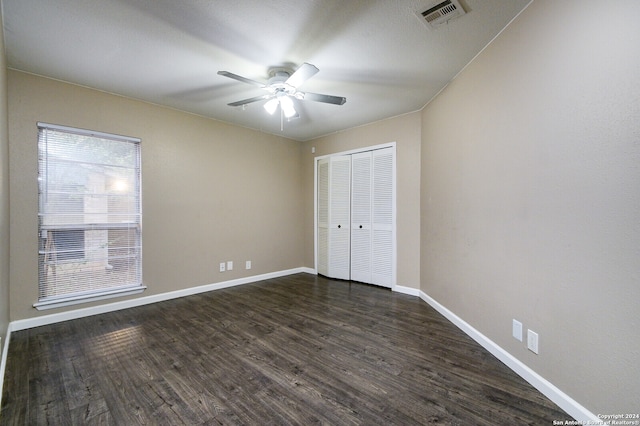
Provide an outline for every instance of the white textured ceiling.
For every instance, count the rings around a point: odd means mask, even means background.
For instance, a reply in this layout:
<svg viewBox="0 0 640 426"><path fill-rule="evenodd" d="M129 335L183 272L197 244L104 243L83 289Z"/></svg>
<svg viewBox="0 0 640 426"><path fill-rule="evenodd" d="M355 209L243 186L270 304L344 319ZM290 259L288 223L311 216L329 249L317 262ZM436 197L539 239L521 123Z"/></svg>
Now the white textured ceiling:
<svg viewBox="0 0 640 426"><path fill-rule="evenodd" d="M8 67L167 106L298 140L304 140L420 109L435 95L516 15L528 4L530 0L460 0L468 14L430 31L415 15L441 0L44 0L2 0L5 37ZM269 116L259 103L233 108L225 104L266 93L261 89L216 74L222 69L254 80L267 81L269 67L290 64L295 68L304 62L316 65L321 71L302 86L301 90L347 97L346 104L339 106L307 101L299 102L300 118L285 123L281 133L279 116Z"/></svg>

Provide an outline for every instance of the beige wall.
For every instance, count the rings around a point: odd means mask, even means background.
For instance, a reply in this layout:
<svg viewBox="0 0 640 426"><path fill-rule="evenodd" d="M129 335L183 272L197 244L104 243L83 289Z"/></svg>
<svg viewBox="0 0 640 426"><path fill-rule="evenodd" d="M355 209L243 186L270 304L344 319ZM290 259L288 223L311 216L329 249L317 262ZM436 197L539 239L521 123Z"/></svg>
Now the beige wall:
<svg viewBox="0 0 640 426"><path fill-rule="evenodd" d="M17 320L60 311L37 311L31 306L37 299L37 122L40 121L142 138L143 280L148 288L140 297L248 276L300 267L303 263L303 192L299 142L233 126L201 117L15 71L8 71L11 192L11 320ZM234 261L234 271L218 273L218 263L228 260ZM252 260L252 270L244 270L245 260Z"/></svg>
<svg viewBox="0 0 640 426"><path fill-rule="evenodd" d="M37 288L37 188L36 121L43 121L142 138L144 237L144 296L304 265L313 268L313 157L390 142L397 142L398 285L420 288L594 413L636 413L640 384L640 309L640 190L640 124L639 35L635 19L640 13L640 2L629 0L608 10L606 23L597 3L569 0L558 2L537 0L424 110L300 143L124 98L13 71L9 72L9 128L11 211L10 307L12 321L44 314L32 308ZM7 294L7 147L2 62L0 66L0 275L0 297ZM510 336L513 317L540 334L540 355L535 355ZM219 274L217 263L234 259L236 270ZM0 301L0 330L6 329L7 304ZM243 271L244 260L253 260L253 271Z"/></svg>
<svg viewBox="0 0 640 426"><path fill-rule="evenodd" d="M392 142L396 142L397 190L397 284L418 289L420 276L420 189L420 112L415 112L326 136L304 143L303 153L305 218L305 265L314 268L314 157ZM312 147L316 149L315 153L310 152Z"/></svg>
<svg viewBox="0 0 640 426"><path fill-rule="evenodd" d="M5 60L1 7L0 10L0 336L4 342L9 321L9 232L10 228L9 223L9 145L8 136L7 101L6 58Z"/></svg>
<svg viewBox="0 0 640 426"><path fill-rule="evenodd" d="M640 1L619 1L602 16L602 3L575 0L562 2L537 0L423 111L421 211L422 229L421 289L594 413L639 413L640 384L640 88L638 47L640 43ZM511 322L514 317L539 334L539 356L511 337Z"/></svg>

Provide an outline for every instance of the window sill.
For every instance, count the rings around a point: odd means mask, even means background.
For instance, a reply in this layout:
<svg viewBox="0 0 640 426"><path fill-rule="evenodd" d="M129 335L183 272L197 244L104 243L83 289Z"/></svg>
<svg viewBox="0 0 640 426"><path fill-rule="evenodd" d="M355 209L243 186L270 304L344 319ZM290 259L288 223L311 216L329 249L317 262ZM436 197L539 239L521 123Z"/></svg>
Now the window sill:
<svg viewBox="0 0 640 426"><path fill-rule="evenodd" d="M63 298L58 298L36 302L33 306L38 310L45 310L86 303L103 300L118 297L123 297L141 293L148 287L144 286L136 286L130 287L120 288L102 292L79 295Z"/></svg>

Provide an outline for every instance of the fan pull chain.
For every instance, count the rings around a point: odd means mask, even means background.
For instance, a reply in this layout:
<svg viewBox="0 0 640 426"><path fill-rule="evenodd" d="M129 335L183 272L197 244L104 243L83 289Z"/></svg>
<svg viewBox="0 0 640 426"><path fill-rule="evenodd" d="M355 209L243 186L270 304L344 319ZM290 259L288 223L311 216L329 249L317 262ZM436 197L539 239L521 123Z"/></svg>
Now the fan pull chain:
<svg viewBox="0 0 640 426"><path fill-rule="evenodd" d="M284 115L283 109L281 105L280 106L281 123L281 132L283 131Z"/></svg>

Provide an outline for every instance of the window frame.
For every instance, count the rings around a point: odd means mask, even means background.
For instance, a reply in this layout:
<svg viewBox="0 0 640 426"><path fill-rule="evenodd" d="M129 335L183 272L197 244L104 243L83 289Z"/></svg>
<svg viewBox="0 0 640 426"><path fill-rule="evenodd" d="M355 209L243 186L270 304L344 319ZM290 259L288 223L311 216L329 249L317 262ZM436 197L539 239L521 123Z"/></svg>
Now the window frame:
<svg viewBox="0 0 640 426"><path fill-rule="evenodd" d="M37 122L38 134L38 242L38 301L32 305L39 310L48 309L136 294L143 292L147 287L143 284L142 263L142 187L141 164L141 139L137 138L47 123ZM39 180L50 178L41 176L43 162L48 162L49 149L45 148L47 155L45 160L41 158L41 132L50 130L57 132L120 142L126 142L135 144L135 165L133 166L135 187L133 194L135 210L131 215L136 219L126 222L85 223L61 224L43 224L44 219L49 213L44 211L43 199L47 190L42 189L48 185ZM106 231L106 237L108 242L110 231L131 230L135 230L134 235L137 254L134 258L137 278L134 283L126 283L120 286L107 286L95 289L82 289L78 291L57 295L43 296L46 290L43 275L44 268L49 267L51 260L47 260L47 250L44 241L48 241L56 232L77 231ZM65 263L70 263L69 259L55 259L53 264L55 268ZM82 253L86 253L87 247L87 235L83 239ZM108 250L105 258L98 258L108 262L112 259ZM116 249L131 249L129 245ZM90 162L86 164L101 165L97 162ZM109 196L109 192L104 192L105 196ZM112 267L111 263L107 263L107 267ZM70 211L69 215L78 214ZM109 215L108 208L104 214ZM112 249L107 245L107 250ZM85 193L83 198L89 194Z"/></svg>

